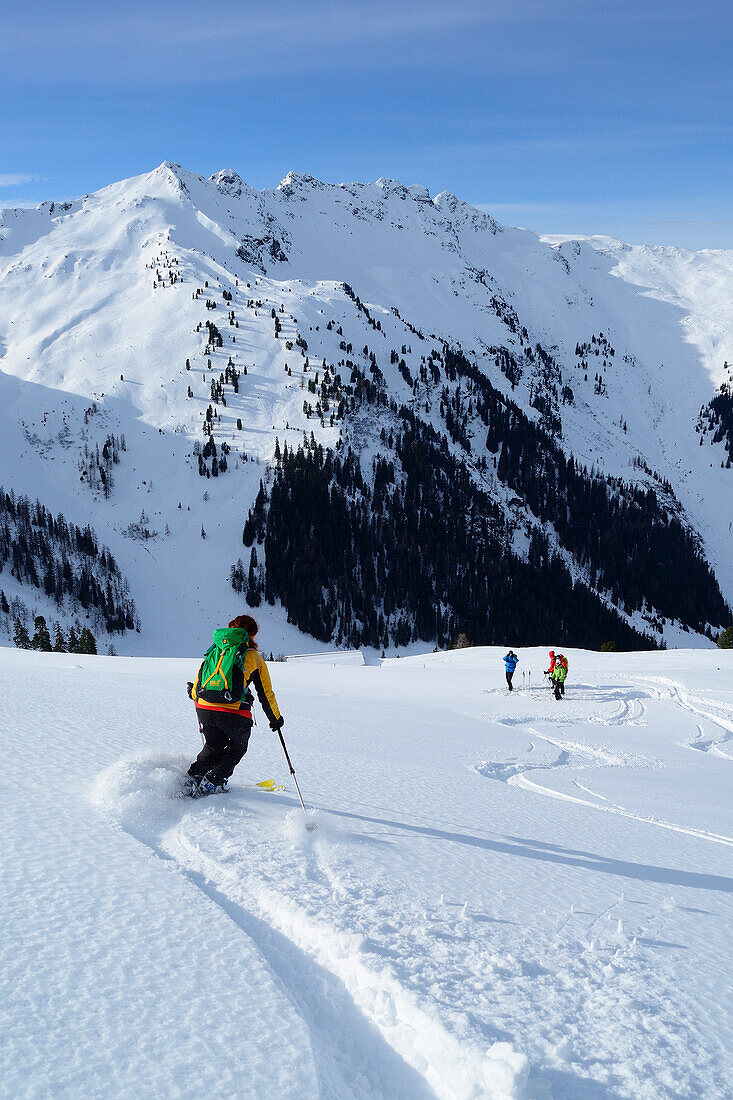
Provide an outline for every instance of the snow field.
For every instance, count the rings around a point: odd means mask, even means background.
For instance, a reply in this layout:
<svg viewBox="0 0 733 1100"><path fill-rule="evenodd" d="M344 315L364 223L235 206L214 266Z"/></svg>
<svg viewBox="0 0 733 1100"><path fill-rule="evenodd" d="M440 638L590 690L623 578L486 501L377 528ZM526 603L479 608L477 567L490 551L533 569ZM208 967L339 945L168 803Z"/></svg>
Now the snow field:
<svg viewBox="0 0 733 1100"><path fill-rule="evenodd" d="M0 900L3 924L2 1089L12 1096L197 1096L212 1089L217 1096L372 1098L721 1098L731 1094L731 863L730 750L733 704L731 656L722 652L603 655L571 651L567 697L559 704L539 685L547 651L520 651L521 668L533 670L533 692L505 692L500 650L478 649L365 664L323 657L272 665L273 683L287 721L284 732L307 805L315 807L319 829L308 834L278 742L260 722L228 795L194 802L176 797L181 774L198 748L197 726L182 689L196 661L67 657L0 650L8 748L26 781L6 791L6 889ZM266 793L253 785L266 777L286 784L286 792Z"/></svg>
<svg viewBox="0 0 733 1100"><path fill-rule="evenodd" d="M103 678L73 671L46 679L52 694L36 705L23 699L23 734L13 704L6 713L7 753L14 756L13 790L4 800L4 839L1 961L3 978L0 1094L7 1097L198 1096L206 1093L257 1098L269 1094L275 1062L278 1088L303 1096L318 1095L309 1085L309 1037L250 943L238 944L233 958L230 923L219 907L208 902L170 865L130 849L129 836L97 827L87 796L101 749L86 739L95 729L86 723ZM111 706L107 715L118 731L118 738L107 736L103 752L126 750L126 717ZM70 678L79 709L57 693ZM231 1025L221 1028L222 988ZM256 988L257 1013L252 1014L251 986Z"/></svg>

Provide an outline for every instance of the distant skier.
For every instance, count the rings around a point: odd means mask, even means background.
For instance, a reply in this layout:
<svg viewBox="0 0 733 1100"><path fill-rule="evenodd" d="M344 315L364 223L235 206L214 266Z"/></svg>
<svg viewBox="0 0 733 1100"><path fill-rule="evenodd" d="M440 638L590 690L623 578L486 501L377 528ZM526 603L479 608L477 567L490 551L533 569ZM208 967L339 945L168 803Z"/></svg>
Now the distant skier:
<svg viewBox="0 0 733 1100"><path fill-rule="evenodd" d="M568 664L567 660L563 655L554 653L554 651L550 651L550 667L545 672L550 678L554 691L555 699L560 700L565 692L565 681L568 669Z"/></svg>
<svg viewBox="0 0 733 1100"><path fill-rule="evenodd" d="M519 663L519 658L511 649L503 659L505 664L505 672L508 689L510 692L513 691L512 679L518 663Z"/></svg>
<svg viewBox="0 0 733 1100"><path fill-rule="evenodd" d="M194 683L188 685L188 692L195 704L199 727L205 743L199 755L189 768L184 789L193 797L227 791L227 781L246 752L252 728L251 704L254 698L247 685L254 685L262 708L273 731L281 729L284 723L272 687L266 663L259 653L255 639L258 629L258 623L250 615L240 615L230 622L228 628L214 630L212 645L204 657Z"/></svg>
<svg viewBox="0 0 733 1100"><path fill-rule="evenodd" d="M556 665L560 664L564 671L565 676L561 679L560 684L561 693L564 697L565 691L565 685L568 672L568 662L566 657L559 653L556 658Z"/></svg>

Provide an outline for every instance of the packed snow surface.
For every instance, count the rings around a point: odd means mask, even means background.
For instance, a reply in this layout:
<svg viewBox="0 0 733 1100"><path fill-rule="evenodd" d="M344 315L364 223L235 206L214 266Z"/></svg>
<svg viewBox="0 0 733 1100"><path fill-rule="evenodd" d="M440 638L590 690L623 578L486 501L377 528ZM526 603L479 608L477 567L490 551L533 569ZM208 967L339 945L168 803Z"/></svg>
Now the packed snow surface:
<svg viewBox="0 0 733 1100"><path fill-rule="evenodd" d="M316 831L308 833L278 741L261 719L228 794L195 801L175 796L199 743L194 713L182 690L197 661L48 655L0 649L5 758L0 1023L0 1095L11 1097L222 1097L416 1100L480 1098L722 1098L733 1094L731 1067L733 653L700 651L613 655L571 651L567 696L557 703L541 678L546 651L522 651L512 696L504 688L501 650L477 649L364 664L358 654L314 657L272 665L273 682L286 720L284 733ZM269 794L255 784L270 778L287 789Z"/></svg>

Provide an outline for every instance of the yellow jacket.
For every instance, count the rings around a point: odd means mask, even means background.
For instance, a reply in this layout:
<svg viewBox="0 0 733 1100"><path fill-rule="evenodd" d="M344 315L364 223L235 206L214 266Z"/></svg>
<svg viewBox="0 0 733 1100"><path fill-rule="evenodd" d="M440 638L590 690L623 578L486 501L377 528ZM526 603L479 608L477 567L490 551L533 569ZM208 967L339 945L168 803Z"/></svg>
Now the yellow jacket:
<svg viewBox="0 0 733 1100"><path fill-rule="evenodd" d="M271 724L281 717L277 701L273 690L269 673L266 663L257 650L252 647L246 650L242 667L245 689L253 684L265 715ZM190 696L198 709L233 713L239 713L244 717L251 717L250 700L246 696L240 701L230 703L210 704L197 696L203 662L198 671Z"/></svg>

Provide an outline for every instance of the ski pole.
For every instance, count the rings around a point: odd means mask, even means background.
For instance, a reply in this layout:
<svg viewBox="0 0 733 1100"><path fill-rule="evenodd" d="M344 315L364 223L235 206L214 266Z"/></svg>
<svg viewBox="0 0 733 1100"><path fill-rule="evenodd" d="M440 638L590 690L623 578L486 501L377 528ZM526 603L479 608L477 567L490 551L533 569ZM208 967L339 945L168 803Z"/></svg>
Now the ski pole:
<svg viewBox="0 0 733 1100"><path fill-rule="evenodd" d="M287 748L285 744L281 729L278 729L279 738L289 767L290 773L293 779L301 806L306 817L308 820L308 815L301 793L294 768L290 759ZM307 831L311 831L316 828L314 823L307 822L306 827Z"/></svg>

